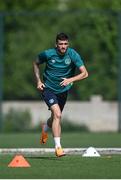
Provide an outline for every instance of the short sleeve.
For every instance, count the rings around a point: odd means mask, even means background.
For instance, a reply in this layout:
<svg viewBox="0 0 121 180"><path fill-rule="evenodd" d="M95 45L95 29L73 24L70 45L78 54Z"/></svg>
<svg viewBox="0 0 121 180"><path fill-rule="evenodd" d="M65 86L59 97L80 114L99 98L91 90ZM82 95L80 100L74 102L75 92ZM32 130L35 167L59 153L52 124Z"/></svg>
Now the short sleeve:
<svg viewBox="0 0 121 180"><path fill-rule="evenodd" d="M73 51L72 55L73 63L78 67L80 67L84 65L84 63L80 55L74 50Z"/></svg>
<svg viewBox="0 0 121 180"><path fill-rule="evenodd" d="M39 54L38 55L36 60L38 64L41 64L46 62L47 58L46 54L47 53L43 52Z"/></svg>

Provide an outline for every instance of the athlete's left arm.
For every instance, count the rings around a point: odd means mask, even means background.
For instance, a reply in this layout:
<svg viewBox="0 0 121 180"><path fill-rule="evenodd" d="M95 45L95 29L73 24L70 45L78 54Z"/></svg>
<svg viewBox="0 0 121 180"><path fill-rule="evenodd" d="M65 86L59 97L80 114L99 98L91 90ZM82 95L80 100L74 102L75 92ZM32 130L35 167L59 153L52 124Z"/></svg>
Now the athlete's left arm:
<svg viewBox="0 0 121 180"><path fill-rule="evenodd" d="M80 67L79 68L80 73L79 74L74 76L70 78L63 78L63 81L59 84L62 86L67 86L67 85L76 81L78 81L84 79L88 77L88 73L86 68L84 65Z"/></svg>

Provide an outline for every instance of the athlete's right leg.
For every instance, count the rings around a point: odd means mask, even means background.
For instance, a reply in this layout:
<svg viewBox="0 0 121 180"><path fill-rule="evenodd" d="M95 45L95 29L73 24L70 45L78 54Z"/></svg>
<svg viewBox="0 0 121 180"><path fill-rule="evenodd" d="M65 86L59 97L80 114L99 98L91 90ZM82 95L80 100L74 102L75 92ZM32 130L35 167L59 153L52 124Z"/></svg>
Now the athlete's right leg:
<svg viewBox="0 0 121 180"><path fill-rule="evenodd" d="M53 117L51 113L51 117L47 120L47 123L46 123L49 128L52 128Z"/></svg>
<svg viewBox="0 0 121 180"><path fill-rule="evenodd" d="M40 138L40 144L46 144L46 143L48 139L48 134L46 126L46 124L42 124L41 126L42 130Z"/></svg>
<svg viewBox="0 0 121 180"><path fill-rule="evenodd" d="M52 128L52 115L47 121L47 122L42 124L41 127L42 125L42 131L40 139L40 144L46 144L46 143L48 139L48 129L51 128Z"/></svg>
<svg viewBox="0 0 121 180"><path fill-rule="evenodd" d="M47 121L46 123L42 124L42 131L40 141L41 144L45 144L48 138L48 132L47 132L50 127L51 129L52 125L52 114L51 116ZM52 96L56 96L48 89L44 88L45 89L41 92L43 93L41 94L43 99L48 106L49 111L50 109L50 105L51 101L49 101L56 98Z"/></svg>

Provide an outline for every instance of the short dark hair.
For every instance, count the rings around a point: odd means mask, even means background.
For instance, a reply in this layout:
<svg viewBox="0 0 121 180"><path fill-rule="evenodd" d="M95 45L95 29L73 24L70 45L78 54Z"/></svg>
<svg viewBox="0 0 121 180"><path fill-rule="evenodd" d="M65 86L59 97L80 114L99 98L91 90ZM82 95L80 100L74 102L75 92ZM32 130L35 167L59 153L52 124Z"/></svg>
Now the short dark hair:
<svg viewBox="0 0 121 180"><path fill-rule="evenodd" d="M58 42L58 40L68 40L69 39L68 35L62 32L60 33L58 33L56 37L56 42Z"/></svg>

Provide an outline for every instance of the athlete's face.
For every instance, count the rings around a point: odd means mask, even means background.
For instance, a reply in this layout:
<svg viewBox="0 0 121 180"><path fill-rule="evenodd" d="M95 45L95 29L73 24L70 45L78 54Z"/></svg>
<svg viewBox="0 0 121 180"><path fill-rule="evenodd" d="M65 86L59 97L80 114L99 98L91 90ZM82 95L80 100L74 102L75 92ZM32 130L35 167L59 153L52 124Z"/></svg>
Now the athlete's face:
<svg viewBox="0 0 121 180"><path fill-rule="evenodd" d="M58 48L59 53L64 54L66 51L69 45L69 44L68 40L58 40L58 42L56 44L57 50Z"/></svg>

